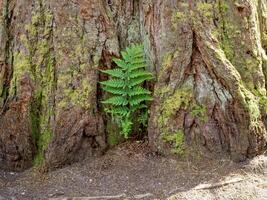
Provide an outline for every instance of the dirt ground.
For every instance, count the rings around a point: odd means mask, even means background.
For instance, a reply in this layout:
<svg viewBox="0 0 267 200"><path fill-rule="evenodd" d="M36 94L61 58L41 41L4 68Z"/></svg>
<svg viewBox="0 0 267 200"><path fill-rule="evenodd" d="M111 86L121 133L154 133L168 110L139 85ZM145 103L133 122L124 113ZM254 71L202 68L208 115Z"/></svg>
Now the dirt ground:
<svg viewBox="0 0 267 200"><path fill-rule="evenodd" d="M42 174L33 169L20 173L0 171L0 200L16 200L71 199L81 200L94 199L142 199L197 200L267 200L267 156L260 156L244 163L234 163L228 159L224 159L216 160L208 158L199 157L193 161L188 159L177 159L170 157L164 157L151 152L147 147L146 143L131 142L123 144L107 152L104 156L94 159L90 159L44 174Z"/></svg>

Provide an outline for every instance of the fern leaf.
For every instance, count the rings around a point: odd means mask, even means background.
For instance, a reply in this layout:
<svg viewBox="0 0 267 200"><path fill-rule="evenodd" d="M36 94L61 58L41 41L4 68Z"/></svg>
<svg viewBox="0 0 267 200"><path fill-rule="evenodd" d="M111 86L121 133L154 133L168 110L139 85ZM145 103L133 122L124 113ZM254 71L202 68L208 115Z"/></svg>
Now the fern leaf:
<svg viewBox="0 0 267 200"><path fill-rule="evenodd" d="M121 88L125 86L125 82L123 80L117 79L112 79L110 80L105 81L99 83L101 83L101 84L106 86L118 88Z"/></svg>
<svg viewBox="0 0 267 200"><path fill-rule="evenodd" d="M122 51L121 54L123 58L126 62L129 62L131 59L131 55L126 52L127 51Z"/></svg>
<svg viewBox="0 0 267 200"><path fill-rule="evenodd" d="M112 113L115 114L122 116L126 116L129 112L129 109L126 107L117 107L112 109Z"/></svg>
<svg viewBox="0 0 267 200"><path fill-rule="evenodd" d="M127 94L127 90L126 92L125 89L121 88L111 87L107 86L103 88L106 92L108 92L112 94L120 95L124 95Z"/></svg>
<svg viewBox="0 0 267 200"><path fill-rule="evenodd" d="M122 96L116 96L112 97L102 102L102 103L107 104L109 104L117 106L124 106L128 104L128 102L126 98Z"/></svg>
<svg viewBox="0 0 267 200"><path fill-rule="evenodd" d="M120 78L124 76L124 72L120 69L114 69L110 70L101 70L101 72L102 72L109 75L113 77Z"/></svg>
<svg viewBox="0 0 267 200"><path fill-rule="evenodd" d="M137 87L136 87L129 91L128 95L131 97L133 96L145 94L150 94L152 93L148 90L139 86Z"/></svg>
<svg viewBox="0 0 267 200"><path fill-rule="evenodd" d="M130 55L134 55L141 54L141 52L143 56L143 51L144 47L141 43L140 45L136 44L134 44L136 45L133 45L127 48L126 49L125 51Z"/></svg>
<svg viewBox="0 0 267 200"><path fill-rule="evenodd" d="M143 76L149 77L150 75L152 77L153 76L152 73L144 71L145 70L140 70L138 71L133 72L130 74L130 78L135 78Z"/></svg>
<svg viewBox="0 0 267 200"><path fill-rule="evenodd" d="M129 54L129 53L125 51L121 51L123 52L121 53L123 58L126 62L130 63L135 60L143 59L144 61L144 58L143 51L132 53L134 54Z"/></svg>
<svg viewBox="0 0 267 200"><path fill-rule="evenodd" d="M131 65L140 64L144 64L146 62L144 58L138 58L140 57L134 59L133 58L130 62Z"/></svg>
<svg viewBox="0 0 267 200"><path fill-rule="evenodd" d="M110 109L106 109L106 112L113 114L120 119L120 123L121 133L127 138L130 133L132 129L132 121L135 115L134 114L136 111L147 107L145 104L146 101L152 100L151 93L150 91L140 86L144 81L153 79L152 73L145 71L147 64L144 54L144 49L143 45L135 44L127 48L123 51L121 51L122 59L113 58L114 63L116 64L118 68L109 70L101 71L107 74L113 78L109 80L101 82L103 89L109 93L113 94L114 96L102 102L105 104L110 104Z"/></svg>
<svg viewBox="0 0 267 200"><path fill-rule="evenodd" d="M130 111L131 112L133 113L137 110L144 109L142 108L146 108L148 107L144 104L137 104L139 105L135 105L131 106Z"/></svg>
<svg viewBox="0 0 267 200"><path fill-rule="evenodd" d="M112 62L115 62L117 66L124 70L126 70L128 68L127 63L123 60L116 58L111 59L114 61Z"/></svg>
<svg viewBox="0 0 267 200"><path fill-rule="evenodd" d="M140 64L130 64L129 66L129 70L132 71L136 70L137 69L141 69L146 67L148 65L145 63L140 63L142 64L138 63Z"/></svg>
<svg viewBox="0 0 267 200"><path fill-rule="evenodd" d="M130 105L133 106L137 105L144 101L150 101L154 99L149 95L137 95L139 96L135 96L129 100Z"/></svg>
<svg viewBox="0 0 267 200"><path fill-rule="evenodd" d="M144 81L153 79L153 76L152 78L149 74L149 76L143 76L135 78L130 80L130 85L129 83L130 87L131 87L135 86L144 82Z"/></svg>

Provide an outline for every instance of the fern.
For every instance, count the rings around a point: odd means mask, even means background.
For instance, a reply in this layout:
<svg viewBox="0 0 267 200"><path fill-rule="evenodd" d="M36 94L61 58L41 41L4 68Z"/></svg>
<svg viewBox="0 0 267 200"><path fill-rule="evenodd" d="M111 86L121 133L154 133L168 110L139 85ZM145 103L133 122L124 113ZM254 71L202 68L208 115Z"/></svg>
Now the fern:
<svg viewBox="0 0 267 200"><path fill-rule="evenodd" d="M133 121L133 117L136 111L141 110L139 109L147 108L146 101L151 101L152 99L150 91L142 87L142 84L146 81L153 79L153 75L149 72L145 70L146 66L146 61L144 57L143 45L132 45L121 52L122 59L117 58L113 58L113 62L117 65L117 68L109 70L102 70L103 73L109 75L110 79L106 81L100 82L103 86L104 90L113 96L102 102L111 106L111 109L107 110L107 112L120 119L121 132L126 139L128 137L132 129Z"/></svg>

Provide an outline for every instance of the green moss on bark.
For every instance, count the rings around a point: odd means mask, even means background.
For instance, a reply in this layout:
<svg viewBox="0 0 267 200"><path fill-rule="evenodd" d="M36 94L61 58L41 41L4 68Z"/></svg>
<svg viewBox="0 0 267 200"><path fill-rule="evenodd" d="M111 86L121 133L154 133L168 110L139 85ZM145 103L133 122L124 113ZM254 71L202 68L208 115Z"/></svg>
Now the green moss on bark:
<svg viewBox="0 0 267 200"><path fill-rule="evenodd" d="M163 132L161 135L161 137L163 141L168 143L171 144L172 148L171 149L171 153L175 154L182 155L184 154L185 146L185 139L183 131L179 130L173 133L167 132Z"/></svg>
<svg viewBox="0 0 267 200"><path fill-rule="evenodd" d="M166 126L168 121L171 117L173 115L177 112L178 112L180 108L182 108L187 109L189 106L193 96L192 88L189 86L183 86L175 91L175 93L171 96L165 99L163 103L161 105L163 106L158 108L159 113L161 113L161 115L158 119L158 123L161 127ZM165 90L165 89L161 91L167 92ZM165 94L160 94L163 95Z"/></svg>
<svg viewBox="0 0 267 200"><path fill-rule="evenodd" d="M21 35L20 40L21 44L24 46L23 50L14 53L14 61L13 65L14 69L10 92L12 96L18 95L19 86L22 76L27 74L30 78L34 88L33 98L30 103L30 116L32 136L35 142L37 151L34 163L40 165L43 160L43 154L52 136L52 131L51 124L54 118L54 93L56 85L55 70L55 60L53 56L52 38L53 24L53 15L45 6L42 1L37 1L34 6L35 6L34 10L32 11L31 22L25 26L25 33Z"/></svg>
<svg viewBox="0 0 267 200"><path fill-rule="evenodd" d="M193 117L198 118L204 123L208 121L207 111L206 107L202 105L194 104L191 109L191 112L190 113Z"/></svg>
<svg viewBox="0 0 267 200"><path fill-rule="evenodd" d="M65 39L63 44L59 40L58 49L58 63L64 63L64 55L66 50L69 53L66 55L70 61L69 66L63 67L58 70L58 89L63 92L59 96L58 94L59 98L57 102L57 106L61 109L66 109L74 106L78 106L86 110L90 110L92 107L90 104L90 100L92 97L94 87L90 78L91 73L95 73L94 71L96 70L99 64L100 57L95 54L92 58L91 62L89 64L88 55L91 55L91 49L88 48L88 38L83 29L78 29L76 32L71 29L67 28L63 30L64 34L66 40L77 40L71 49L67 46L65 46ZM72 20L76 21L79 26L83 26L83 21L78 17Z"/></svg>
<svg viewBox="0 0 267 200"><path fill-rule="evenodd" d="M114 122L110 121L108 121L106 127L106 132L108 133L107 136L107 142L110 147L111 147L115 146L125 140L124 139L123 137L118 130L119 130L119 129L118 125Z"/></svg>

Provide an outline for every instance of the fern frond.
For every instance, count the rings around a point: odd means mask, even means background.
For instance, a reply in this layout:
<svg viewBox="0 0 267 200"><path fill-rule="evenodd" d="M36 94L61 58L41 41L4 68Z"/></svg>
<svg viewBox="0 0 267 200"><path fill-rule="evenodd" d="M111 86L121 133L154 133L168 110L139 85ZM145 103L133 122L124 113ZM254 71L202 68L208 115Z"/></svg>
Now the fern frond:
<svg viewBox="0 0 267 200"><path fill-rule="evenodd" d="M127 93L128 92L124 89L122 88L111 87L107 86L103 88L104 90L112 94L121 95L126 95Z"/></svg>
<svg viewBox="0 0 267 200"><path fill-rule="evenodd" d="M113 77L120 78L124 76L124 72L120 69L113 69L109 70L101 70L101 72L102 72L109 75Z"/></svg>
<svg viewBox="0 0 267 200"><path fill-rule="evenodd" d="M125 107L116 107L112 109L112 113L115 114L122 116L126 116L129 112L129 109L128 108L124 106Z"/></svg>
<svg viewBox="0 0 267 200"><path fill-rule="evenodd" d="M125 51L130 55L133 55L142 54L143 56L144 52L143 53L144 46L141 44L135 44L130 47L127 47Z"/></svg>
<svg viewBox="0 0 267 200"><path fill-rule="evenodd" d="M126 70L128 68L127 63L123 60L116 58L111 59L114 61L112 62L115 62L117 66L124 70Z"/></svg>
<svg viewBox="0 0 267 200"><path fill-rule="evenodd" d="M131 59L131 55L126 52L127 51L122 51L121 54L123 58L126 62L129 62Z"/></svg>
<svg viewBox="0 0 267 200"><path fill-rule="evenodd" d="M147 65L145 62L144 63L134 64L129 64L129 70L132 71L139 69L145 68Z"/></svg>
<svg viewBox="0 0 267 200"><path fill-rule="evenodd" d="M113 79L109 80L101 82L99 83L105 86L113 87L117 88L121 88L125 86L125 84L124 80L116 79Z"/></svg>
<svg viewBox="0 0 267 200"><path fill-rule="evenodd" d="M136 57L138 58L133 59L132 58L130 63L133 64L141 64L145 63L145 59L143 57L139 58L141 57Z"/></svg>
<svg viewBox="0 0 267 200"><path fill-rule="evenodd" d="M139 96L135 96L129 100L130 105L132 106L137 105L144 101L150 101L154 99L149 95L137 95Z"/></svg>
<svg viewBox="0 0 267 200"><path fill-rule="evenodd" d="M136 87L130 90L128 94L129 94L130 97L138 95L146 94L150 94L152 93L148 90L139 86Z"/></svg>
<svg viewBox="0 0 267 200"><path fill-rule="evenodd" d="M131 106L130 111L131 112L133 113L137 110L144 109L142 108L146 108L148 107L144 104L137 104L139 105L135 105Z"/></svg>
<svg viewBox="0 0 267 200"><path fill-rule="evenodd" d="M152 73L142 70L137 70L139 71L134 71L130 74L130 78L135 78L143 76L149 77L149 76L153 77Z"/></svg>
<svg viewBox="0 0 267 200"><path fill-rule="evenodd" d="M132 129L134 114L136 111L147 107L145 102L152 100L151 93L150 91L140 86L145 81L153 79L152 73L145 71L147 64L144 54L144 49L143 45L134 44L128 47L123 51L121 51L122 59L113 58L114 63L118 66L116 69L105 70L101 72L109 75L112 79L105 81L101 82L105 91L109 93L114 95L114 96L102 102L105 104L109 104L111 105L109 109L106 109L106 112L110 113L116 116L116 119L119 119L119 125L121 129L121 132L127 139ZM147 112L147 109L141 111L143 112Z"/></svg>
<svg viewBox="0 0 267 200"><path fill-rule="evenodd" d="M144 59L144 54L143 50L136 51L131 53L131 51L129 54L129 50L127 51L123 51L121 52L122 56L125 61L130 63L132 61L136 59Z"/></svg>
<svg viewBox="0 0 267 200"><path fill-rule="evenodd" d="M107 104L109 104L117 106L124 106L128 104L128 102L126 98L122 96L116 96L112 97L102 102L102 103Z"/></svg>
<svg viewBox="0 0 267 200"><path fill-rule="evenodd" d="M144 81L153 79L153 77L146 75L147 76L136 77L138 78L131 79L129 84L131 88L132 87L135 86L144 82Z"/></svg>

